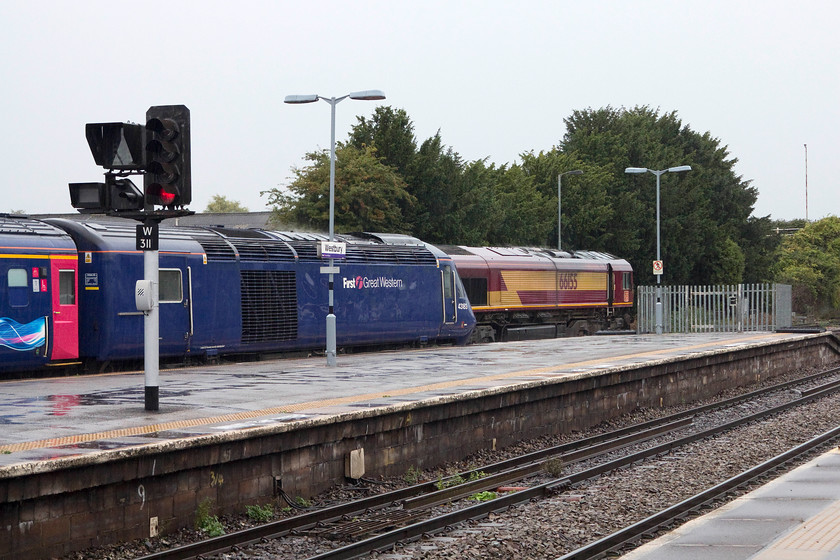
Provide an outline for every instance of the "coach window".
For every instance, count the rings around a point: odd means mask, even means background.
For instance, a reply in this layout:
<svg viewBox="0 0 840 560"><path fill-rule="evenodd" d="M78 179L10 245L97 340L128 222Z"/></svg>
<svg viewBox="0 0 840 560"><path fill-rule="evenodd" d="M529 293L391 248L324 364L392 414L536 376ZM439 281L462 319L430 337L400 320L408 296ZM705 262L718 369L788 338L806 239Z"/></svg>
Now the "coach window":
<svg viewBox="0 0 840 560"><path fill-rule="evenodd" d="M24 307L29 305L29 294L30 292L28 274L26 269L9 269L7 276L9 299L9 303L11 307Z"/></svg>
<svg viewBox="0 0 840 560"><path fill-rule="evenodd" d="M159 303L180 303L183 298L181 269L161 269L159 272Z"/></svg>
<svg viewBox="0 0 840 560"><path fill-rule="evenodd" d="M62 305L75 305L76 301L76 287L75 270L59 270L59 303Z"/></svg>

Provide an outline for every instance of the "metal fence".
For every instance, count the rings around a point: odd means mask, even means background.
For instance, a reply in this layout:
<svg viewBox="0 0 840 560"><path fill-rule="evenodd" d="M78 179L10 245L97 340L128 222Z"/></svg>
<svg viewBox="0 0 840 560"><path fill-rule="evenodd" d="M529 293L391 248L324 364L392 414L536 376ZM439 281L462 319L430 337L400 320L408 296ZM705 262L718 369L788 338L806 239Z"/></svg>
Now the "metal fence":
<svg viewBox="0 0 840 560"><path fill-rule="evenodd" d="M791 286L783 284L742 284L725 286L661 286L662 293L663 333L720 332L768 331L791 326L792 315L791 296ZM657 286L639 286L637 296L637 333L655 333L655 307Z"/></svg>

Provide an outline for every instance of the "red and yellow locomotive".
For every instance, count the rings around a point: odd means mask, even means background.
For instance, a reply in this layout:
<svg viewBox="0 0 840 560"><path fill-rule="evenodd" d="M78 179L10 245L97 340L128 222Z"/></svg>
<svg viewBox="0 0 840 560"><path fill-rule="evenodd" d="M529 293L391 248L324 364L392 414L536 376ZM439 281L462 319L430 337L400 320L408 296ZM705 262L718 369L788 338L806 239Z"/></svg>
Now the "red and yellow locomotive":
<svg viewBox="0 0 840 560"><path fill-rule="evenodd" d="M631 319L634 286L632 268L628 262L608 254L590 251L564 252L547 249L446 246L440 248L452 257L465 288L478 323L472 338L477 341L515 340L593 334L598 331L627 329Z"/></svg>

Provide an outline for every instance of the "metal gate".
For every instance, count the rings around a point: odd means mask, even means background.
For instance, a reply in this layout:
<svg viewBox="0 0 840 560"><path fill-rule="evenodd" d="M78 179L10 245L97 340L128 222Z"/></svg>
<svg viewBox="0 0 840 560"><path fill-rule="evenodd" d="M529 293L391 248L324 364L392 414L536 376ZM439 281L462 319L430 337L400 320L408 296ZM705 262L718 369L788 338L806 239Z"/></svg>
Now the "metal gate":
<svg viewBox="0 0 840 560"><path fill-rule="evenodd" d="M724 286L661 286L662 297L663 333L720 332L768 331L791 326L792 315L791 296L791 286L783 284L741 284ZM655 333L655 310L657 286L639 286L637 298L637 333Z"/></svg>

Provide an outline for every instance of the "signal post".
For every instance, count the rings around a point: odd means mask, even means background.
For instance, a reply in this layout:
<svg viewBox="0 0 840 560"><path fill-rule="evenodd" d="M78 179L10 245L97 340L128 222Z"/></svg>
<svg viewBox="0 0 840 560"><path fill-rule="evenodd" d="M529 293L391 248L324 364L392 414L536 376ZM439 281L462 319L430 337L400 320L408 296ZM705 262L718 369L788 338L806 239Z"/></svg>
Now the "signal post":
<svg viewBox="0 0 840 560"><path fill-rule="evenodd" d="M184 105L152 106L147 112L145 126L131 123L86 123L86 135L95 163L107 169L104 183L70 183L71 205L83 213L100 213L132 219L142 222L137 228L136 249L144 253L144 279L137 281L135 288L135 301L137 309L144 312L144 354L145 410L159 411L159 224L164 219L194 214L185 208L191 201L190 124L190 110ZM144 183L143 193L125 176L133 174L143 175Z"/></svg>

